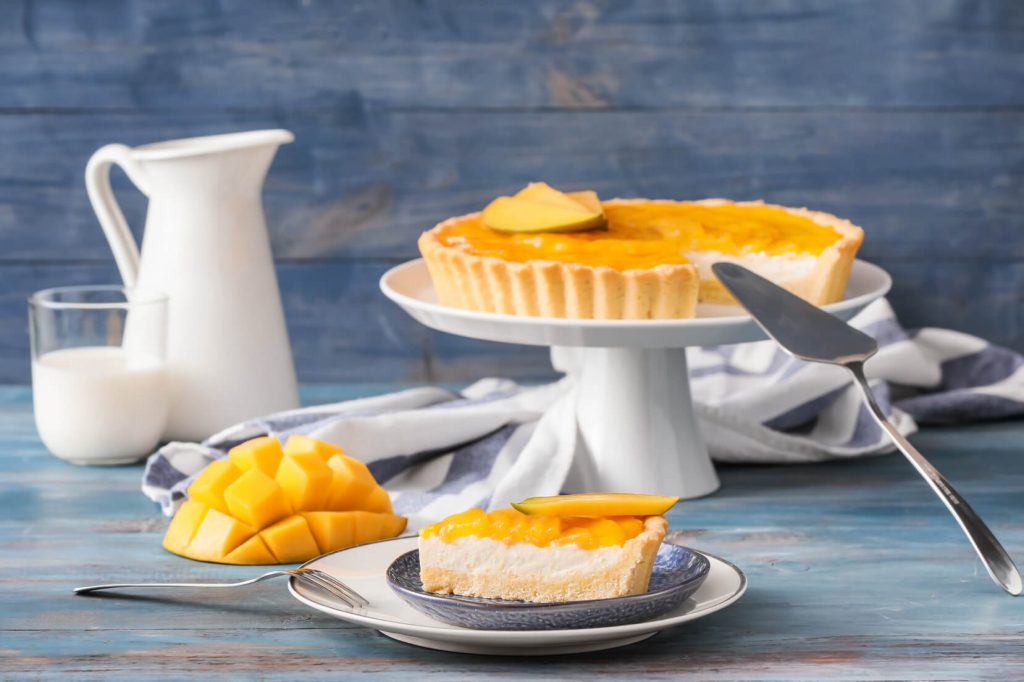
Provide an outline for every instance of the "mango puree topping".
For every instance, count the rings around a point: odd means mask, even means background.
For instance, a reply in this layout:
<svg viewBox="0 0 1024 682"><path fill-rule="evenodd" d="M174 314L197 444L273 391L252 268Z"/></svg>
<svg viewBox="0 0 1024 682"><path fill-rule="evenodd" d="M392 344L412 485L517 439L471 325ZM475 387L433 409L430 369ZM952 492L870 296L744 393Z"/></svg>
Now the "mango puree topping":
<svg viewBox="0 0 1024 682"><path fill-rule="evenodd" d="M456 221L438 230L438 236L443 244L477 256L491 256L514 262L544 260L610 267L617 270L648 269L662 264L675 265L688 263L685 251L715 251L734 256L757 253L773 256L786 254L816 256L841 237L834 229L774 206L705 205L690 203L641 202L624 204L612 202L603 204L609 229L566 233L507 233L490 229L478 218Z"/></svg>
<svg viewBox="0 0 1024 682"><path fill-rule="evenodd" d="M526 515L514 509L501 509L489 513L477 508L450 516L419 531L422 537L437 537L445 542L451 542L459 538L468 536L493 539L507 544L528 543L541 547L552 545L574 545L583 549L596 549L601 547L620 546L643 531L644 523L641 518L629 516L593 518Z"/></svg>

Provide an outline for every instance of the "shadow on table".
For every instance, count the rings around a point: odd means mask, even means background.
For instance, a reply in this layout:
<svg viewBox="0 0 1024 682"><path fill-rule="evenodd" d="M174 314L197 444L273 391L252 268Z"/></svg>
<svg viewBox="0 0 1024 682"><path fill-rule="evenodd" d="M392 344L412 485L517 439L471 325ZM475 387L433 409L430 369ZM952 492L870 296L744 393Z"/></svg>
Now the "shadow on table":
<svg viewBox="0 0 1024 682"><path fill-rule="evenodd" d="M632 667L652 673L663 669L668 671L685 662L744 659L764 650L754 642L767 642L779 632L796 632L801 630L798 613L786 609L765 590L755 590L748 593L731 607L702 619L657 633L650 639L624 647L586 653L545 656L491 656L449 653L419 648L412 645L393 642L397 646L403 646L409 654L427 656L464 671L470 669L484 673L491 668L507 671L511 664L517 671L556 674L562 666L586 664L592 666ZM772 623L771 631L761 632L750 625Z"/></svg>

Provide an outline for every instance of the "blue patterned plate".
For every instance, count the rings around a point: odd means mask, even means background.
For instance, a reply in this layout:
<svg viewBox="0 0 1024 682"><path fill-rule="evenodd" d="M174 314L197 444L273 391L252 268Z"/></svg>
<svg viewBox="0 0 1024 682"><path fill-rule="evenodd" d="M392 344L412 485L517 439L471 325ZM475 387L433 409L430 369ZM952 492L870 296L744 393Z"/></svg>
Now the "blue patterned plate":
<svg viewBox="0 0 1024 682"><path fill-rule="evenodd" d="M477 630L545 630L608 627L642 622L656 617L678 606L699 588L709 571L709 562L701 553L678 545L663 543L657 553L648 590L643 594L604 599L554 603L538 603L435 594L422 590L418 550L403 553L389 566L386 576L390 588L409 605L431 617L446 623Z"/></svg>

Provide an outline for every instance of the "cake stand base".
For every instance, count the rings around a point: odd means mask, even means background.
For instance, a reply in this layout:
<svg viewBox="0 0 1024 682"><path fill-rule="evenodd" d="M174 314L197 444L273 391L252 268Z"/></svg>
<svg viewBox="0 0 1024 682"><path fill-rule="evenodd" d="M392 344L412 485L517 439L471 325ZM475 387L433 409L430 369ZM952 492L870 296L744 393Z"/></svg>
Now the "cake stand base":
<svg viewBox="0 0 1024 682"><path fill-rule="evenodd" d="M719 481L699 430L691 402L685 349L583 348L579 349L555 349L559 355L574 354L577 360L570 371L577 376L577 402L576 411L580 442L566 486L567 492L618 491L678 496L685 499L707 495L718 489Z"/></svg>

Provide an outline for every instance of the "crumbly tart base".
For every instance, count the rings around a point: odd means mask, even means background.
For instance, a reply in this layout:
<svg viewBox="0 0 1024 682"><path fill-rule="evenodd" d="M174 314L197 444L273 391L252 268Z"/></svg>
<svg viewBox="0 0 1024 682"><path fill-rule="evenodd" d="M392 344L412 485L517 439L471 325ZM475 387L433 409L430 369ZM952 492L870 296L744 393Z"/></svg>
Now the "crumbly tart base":
<svg viewBox="0 0 1024 682"><path fill-rule="evenodd" d="M425 590L436 593L533 602L560 602L617 597L642 593L647 590L656 554L668 528L664 517L646 517L644 531L621 546L586 550L570 546L558 547L559 552L550 551L552 564L548 570L529 570L517 569L524 543L509 545L485 538L464 538L450 544L436 537L420 538L419 545L422 584ZM609 552L598 562L589 561L593 552ZM572 566L566 556L579 560L578 570ZM487 556L484 565L476 565L481 555ZM534 550L541 552L550 549L528 545ZM529 563L537 563L534 555Z"/></svg>
<svg viewBox="0 0 1024 682"><path fill-rule="evenodd" d="M701 272L693 265L660 265L650 269L628 270L544 260L516 262L489 256L478 256L443 244L437 233L456 222L478 217L476 213L448 219L421 235L418 244L430 273L439 302L452 307L515 315L586 319L664 319L695 317L697 302L736 304L734 299L710 272ZM775 282L818 306L841 300L856 253L863 239L863 231L853 223L824 212L779 206L776 207L837 230L841 238L817 256L807 256L813 263L801 263L794 276L770 276ZM675 202L670 200L616 199L604 203L608 206L635 203L689 203L708 205L764 206L764 201L734 202L722 199L709 199L693 202ZM757 253L758 258L722 257L751 267L767 258ZM788 259L779 257L779 264L785 272Z"/></svg>
<svg viewBox="0 0 1024 682"><path fill-rule="evenodd" d="M698 286L697 270L691 265L660 265L650 269L620 271L612 268L551 261L514 262L492 257L477 256L443 245L432 229L419 238L419 247L429 270L439 302L445 305L473 310L524 316L588 319L661 319L694 317L696 310ZM450 219L440 224L437 229L457 221L472 218L474 214Z"/></svg>

